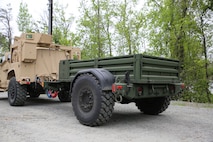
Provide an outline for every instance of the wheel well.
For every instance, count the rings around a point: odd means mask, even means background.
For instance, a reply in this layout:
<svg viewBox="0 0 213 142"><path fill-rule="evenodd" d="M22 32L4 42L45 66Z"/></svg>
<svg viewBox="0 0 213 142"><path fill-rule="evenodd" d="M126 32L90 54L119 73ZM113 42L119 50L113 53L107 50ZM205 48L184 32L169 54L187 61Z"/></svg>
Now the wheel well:
<svg viewBox="0 0 213 142"><path fill-rule="evenodd" d="M95 69L90 69L82 70L77 73L75 77L72 81L70 86L70 90L72 93L72 88L75 82L75 81L79 75L80 76L82 74L88 73L94 75L100 82L100 83L102 90L108 91L106 90L111 90L112 85L114 82L115 77L108 71L104 69L94 68Z"/></svg>
<svg viewBox="0 0 213 142"><path fill-rule="evenodd" d="M9 80L13 77L15 77L15 73L14 70L12 70L8 73L7 78L7 80Z"/></svg>

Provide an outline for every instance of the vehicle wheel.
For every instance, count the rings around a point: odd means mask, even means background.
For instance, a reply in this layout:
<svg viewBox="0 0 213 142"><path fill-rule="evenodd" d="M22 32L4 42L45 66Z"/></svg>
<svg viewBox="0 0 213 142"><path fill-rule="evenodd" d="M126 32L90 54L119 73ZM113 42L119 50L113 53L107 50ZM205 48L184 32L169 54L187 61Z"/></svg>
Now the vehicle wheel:
<svg viewBox="0 0 213 142"><path fill-rule="evenodd" d="M161 97L157 98L149 98L137 100L135 103L136 103L136 105L140 111L146 113L144 114L157 115L160 113L161 113L167 109L170 104L170 99L171 101L170 97Z"/></svg>
<svg viewBox="0 0 213 142"><path fill-rule="evenodd" d="M70 96L69 91L61 90L58 95L59 100L62 102L71 102L71 94Z"/></svg>
<svg viewBox="0 0 213 142"><path fill-rule="evenodd" d="M20 106L24 105L24 104L26 100L27 89L26 86L21 85L17 82L15 77L11 78L9 83L8 90L8 100L10 105L13 106Z"/></svg>
<svg viewBox="0 0 213 142"><path fill-rule="evenodd" d="M72 89L72 104L74 112L76 116L80 123L89 126L97 126L105 123L111 118L114 107L114 97L112 93L110 92L103 92L101 88L100 84L96 77L90 74L82 74L76 80Z"/></svg>

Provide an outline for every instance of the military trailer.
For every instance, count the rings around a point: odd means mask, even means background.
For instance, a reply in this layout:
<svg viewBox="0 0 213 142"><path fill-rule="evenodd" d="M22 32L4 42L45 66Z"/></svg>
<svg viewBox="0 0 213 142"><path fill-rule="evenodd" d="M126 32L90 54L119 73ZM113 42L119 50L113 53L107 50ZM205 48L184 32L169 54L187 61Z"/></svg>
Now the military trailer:
<svg viewBox="0 0 213 142"><path fill-rule="evenodd" d="M59 66L59 78L56 82L46 81L44 87L51 95L51 92L57 92L66 96L71 96L73 110L80 123L89 126L96 126L104 124L111 118L113 111L114 103L117 102L122 104L135 103L138 109L142 112L146 114L156 115L166 110L170 103L171 97L180 94L184 88L184 84L180 80L180 64L178 60L150 56L139 54L134 55L122 56L88 60L77 61L73 60L61 60Z"/></svg>
<svg viewBox="0 0 213 142"><path fill-rule="evenodd" d="M180 81L180 71L181 67L178 60L149 56L141 54L87 60L74 60L74 57L80 59L80 49L76 48L66 47L52 44L51 36L43 34L22 34L22 36L15 38L15 41L11 48L11 53L5 55L0 66L0 86L1 90L8 90L8 99L11 106L15 106L24 105L27 97L38 97L42 93L46 93L49 98L53 98L57 96L61 102L68 102L72 100L72 105L74 113L81 124L89 126L96 126L101 125L110 120L113 112L115 101L122 104L135 103L137 108L142 112L146 114L157 115L167 109L170 103L171 97L180 94L184 88L184 84Z"/></svg>
<svg viewBox="0 0 213 142"><path fill-rule="evenodd" d="M40 94L45 94L44 85L44 81L55 81L59 79L59 68L58 63L59 65L60 60L78 58L76 59L81 59L80 48L74 48L69 46L65 46L57 45L52 43L52 36L50 35L38 33L24 33L19 37L15 37L13 45L11 46L10 53L6 53L4 57L1 58L0 67L0 91L8 91L8 98L10 105L15 106L24 105L25 101L27 97L39 97ZM54 97L58 96L61 101L70 101L70 97L68 98L64 98L63 94L56 94L55 92L54 96L49 97Z"/></svg>

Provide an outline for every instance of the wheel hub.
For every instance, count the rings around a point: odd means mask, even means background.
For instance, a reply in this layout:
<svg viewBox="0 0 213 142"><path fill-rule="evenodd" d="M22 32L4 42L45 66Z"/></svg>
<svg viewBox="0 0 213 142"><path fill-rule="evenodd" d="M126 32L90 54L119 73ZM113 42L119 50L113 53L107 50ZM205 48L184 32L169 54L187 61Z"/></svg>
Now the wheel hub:
<svg viewBox="0 0 213 142"><path fill-rule="evenodd" d="M15 97L15 88L16 87L12 86L11 87L9 90L10 98L13 100Z"/></svg>

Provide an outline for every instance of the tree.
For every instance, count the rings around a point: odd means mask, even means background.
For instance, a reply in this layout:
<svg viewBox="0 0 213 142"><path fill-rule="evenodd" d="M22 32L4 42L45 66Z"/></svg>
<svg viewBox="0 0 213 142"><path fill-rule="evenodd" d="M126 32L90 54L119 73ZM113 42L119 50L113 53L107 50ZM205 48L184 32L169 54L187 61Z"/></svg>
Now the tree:
<svg viewBox="0 0 213 142"><path fill-rule="evenodd" d="M208 80L206 76L206 72L205 65L208 61L206 58L204 44L205 46L205 37L201 27L202 20L199 20L197 12L199 8L198 4L194 4L198 1L182 0L165 0L161 1L149 0L150 10L148 16L150 19L148 23L150 30L151 28L149 36L150 46L153 47L154 53L156 55L163 55L163 56L175 58L180 60L182 65L182 74L181 76L184 82L187 86L185 93L183 97L184 100L200 102L212 102L208 94Z"/></svg>
<svg viewBox="0 0 213 142"><path fill-rule="evenodd" d="M65 12L68 7L68 5L60 5L57 1L53 6L54 10L53 15L53 41L58 44L67 45L71 45L71 27L74 20L74 18L72 14L69 14L69 16L66 15L66 12Z"/></svg>
<svg viewBox="0 0 213 142"><path fill-rule="evenodd" d="M119 41L118 45L118 53L121 54L133 54L141 52L139 48L141 45L142 47L143 36L144 38L142 29L144 25L144 16L142 10L138 11L134 8L137 6L138 2L137 0L125 0L123 1L119 1L118 6L116 10L116 19L118 19L117 23L116 21L115 29L117 33L116 39Z"/></svg>
<svg viewBox="0 0 213 142"><path fill-rule="evenodd" d="M98 57L103 57L105 56L106 44L106 37L105 32L107 32L107 28L105 28L105 24L103 24L103 12L104 14L103 6L105 3L105 7L108 1L106 2L102 0L92 0L88 1L86 0L82 0L80 3L80 11L82 14L78 21L78 33L77 33L81 38L79 42L80 46L81 44L83 48L82 55L82 57L86 59ZM108 29L109 27L109 23L107 23Z"/></svg>
<svg viewBox="0 0 213 142"><path fill-rule="evenodd" d="M0 57L1 55L1 54L7 51L8 51L7 45L8 47L8 41L6 37L7 36L4 36L1 32L0 34Z"/></svg>
<svg viewBox="0 0 213 142"><path fill-rule="evenodd" d="M44 10L42 14L40 15L40 19L39 20L35 22L35 28L36 26L35 31L39 33L44 33L48 34L48 23L49 15L47 10Z"/></svg>
<svg viewBox="0 0 213 142"><path fill-rule="evenodd" d="M72 43L71 38L73 35L71 31L71 27L74 20L74 18L72 14L69 14L69 15L65 12L68 7L67 3L65 6L60 4L59 2L55 2L53 5L53 39L54 43L64 45L71 45ZM49 16L47 11L44 11L42 16L41 14L41 16L40 20L38 20L35 24L37 28L36 27L35 31L43 33L48 33L48 22Z"/></svg>
<svg viewBox="0 0 213 142"><path fill-rule="evenodd" d="M204 64L205 72L205 79L204 88L205 88L208 100L208 102L211 102L211 98L210 97L211 93L209 90L209 75L210 77L208 70L209 62L208 55L208 51L213 44L212 37L212 32L210 32L213 26L213 24L211 20L213 17L212 15L213 11L213 3L211 0L208 0L204 1L194 1L193 5L196 13L197 13L197 21L200 31L200 36L201 42L203 49L204 58L205 62Z"/></svg>
<svg viewBox="0 0 213 142"><path fill-rule="evenodd" d="M7 8L0 8L0 18L1 30L0 28L1 34L1 42L2 42L4 46L7 44L7 46L2 48L4 48L3 52L4 51L8 51L10 50L10 46L12 41L12 29L11 25L12 17L11 13L12 9L10 4L7 4Z"/></svg>
<svg viewBox="0 0 213 142"><path fill-rule="evenodd" d="M83 45L83 53L82 57L88 59L98 57L102 57L113 56L113 54L117 54L122 55L127 53L128 54L139 53L139 47L142 46L142 42L143 34L142 29L144 22L144 17L141 11L137 11L134 7L137 3L137 0L126 0L122 2L114 0L82 0L80 6L80 13L83 13L81 17L79 18L78 23L78 34L80 38L79 45Z"/></svg>
<svg viewBox="0 0 213 142"><path fill-rule="evenodd" d="M105 37L105 41L106 51L104 52L108 53L109 56L113 56L113 51L115 48L114 49L115 44L114 46L115 41L113 39L113 29L115 22L114 24L114 20L113 22L115 12L113 8L115 7L114 1L113 0L109 1L110 0L106 1L102 1L102 8L100 8L104 11L103 14L104 12L103 18L103 22L101 23L101 27L103 27L103 33Z"/></svg>
<svg viewBox="0 0 213 142"><path fill-rule="evenodd" d="M17 22L19 31L26 33L28 32L32 32L33 30L34 23L32 17L31 13L30 15L28 9L28 5L25 3L21 2L19 7L19 11L18 16L16 22Z"/></svg>

